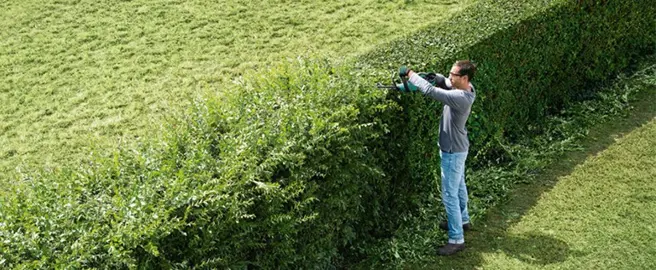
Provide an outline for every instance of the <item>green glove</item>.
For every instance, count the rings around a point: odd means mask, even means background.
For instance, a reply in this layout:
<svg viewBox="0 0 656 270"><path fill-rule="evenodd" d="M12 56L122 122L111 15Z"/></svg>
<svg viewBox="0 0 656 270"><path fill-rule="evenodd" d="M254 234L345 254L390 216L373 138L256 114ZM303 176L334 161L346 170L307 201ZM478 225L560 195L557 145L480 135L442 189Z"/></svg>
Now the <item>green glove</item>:
<svg viewBox="0 0 656 270"><path fill-rule="evenodd" d="M404 77L408 76L408 74L410 70L407 66L401 66L399 69L399 75L400 77Z"/></svg>

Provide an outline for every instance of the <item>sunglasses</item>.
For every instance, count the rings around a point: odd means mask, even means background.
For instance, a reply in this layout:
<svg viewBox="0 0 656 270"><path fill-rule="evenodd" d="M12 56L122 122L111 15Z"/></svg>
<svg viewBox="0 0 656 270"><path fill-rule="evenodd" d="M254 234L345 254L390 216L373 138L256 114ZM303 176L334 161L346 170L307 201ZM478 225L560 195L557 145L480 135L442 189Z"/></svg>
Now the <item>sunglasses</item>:
<svg viewBox="0 0 656 270"><path fill-rule="evenodd" d="M455 76L460 77L465 75L463 74L459 74L451 72L448 73L452 76Z"/></svg>

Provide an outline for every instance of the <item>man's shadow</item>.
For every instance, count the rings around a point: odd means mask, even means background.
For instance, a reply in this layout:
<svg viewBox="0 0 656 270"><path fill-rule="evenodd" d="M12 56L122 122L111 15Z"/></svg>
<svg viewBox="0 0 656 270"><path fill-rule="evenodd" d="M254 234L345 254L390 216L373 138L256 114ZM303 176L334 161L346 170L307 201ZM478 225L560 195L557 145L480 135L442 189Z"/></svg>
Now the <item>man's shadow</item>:
<svg viewBox="0 0 656 270"><path fill-rule="evenodd" d="M538 267L565 261L567 258L585 256L579 251L573 250L567 242L537 231L532 231L522 234L508 232L509 228L520 221L527 212L536 205L541 194L552 189L561 177L571 174L577 166L585 162L588 157L596 155L615 143L616 139L647 123L656 117L656 103L652 102L656 97L656 89L650 88L638 93L631 104L634 108L628 117L621 117L616 121L608 121L601 125L592 127L587 137L582 143L582 150L568 152L560 159L551 164L530 184L523 184L515 187L509 196L509 201L503 202L489 210L484 217L475 222L472 230L465 233L467 241L467 248L464 252L448 257L435 257L430 261L411 268L416 269L472 269L481 268L484 262L483 253L502 253L507 256Z"/></svg>

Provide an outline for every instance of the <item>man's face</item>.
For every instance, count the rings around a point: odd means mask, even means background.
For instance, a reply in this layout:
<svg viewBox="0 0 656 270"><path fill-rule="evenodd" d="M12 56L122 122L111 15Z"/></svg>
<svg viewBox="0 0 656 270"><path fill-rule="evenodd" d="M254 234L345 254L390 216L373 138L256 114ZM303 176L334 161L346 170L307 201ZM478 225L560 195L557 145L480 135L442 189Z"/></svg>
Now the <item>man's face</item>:
<svg viewBox="0 0 656 270"><path fill-rule="evenodd" d="M453 65L449 74L449 80L451 81L452 87L452 88L457 89L464 89L467 87L466 82L467 84L466 79L460 72L460 67Z"/></svg>

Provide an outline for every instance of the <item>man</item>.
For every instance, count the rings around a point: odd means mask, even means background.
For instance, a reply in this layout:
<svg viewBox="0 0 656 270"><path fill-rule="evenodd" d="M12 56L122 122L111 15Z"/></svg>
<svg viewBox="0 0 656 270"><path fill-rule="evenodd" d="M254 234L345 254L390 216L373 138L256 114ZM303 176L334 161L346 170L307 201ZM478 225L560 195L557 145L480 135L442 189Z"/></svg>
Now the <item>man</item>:
<svg viewBox="0 0 656 270"><path fill-rule="evenodd" d="M451 90L435 87L411 70L405 67L400 68L400 76L409 76L409 82L416 86L425 95L444 103L442 116L439 127L439 143L441 162L441 187L443 204L445 205L448 222L440 224L440 228L448 230L449 242L438 250L439 255L451 255L461 251L465 248L464 239L464 231L470 228L470 219L467 208L468 196L465 180L465 162L468 154L469 142L465 125L470 114L472 105L476 96L473 85L469 82L473 79L477 67L467 59L456 62L451 68L448 79L451 84Z"/></svg>

